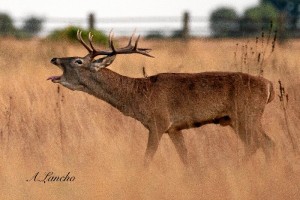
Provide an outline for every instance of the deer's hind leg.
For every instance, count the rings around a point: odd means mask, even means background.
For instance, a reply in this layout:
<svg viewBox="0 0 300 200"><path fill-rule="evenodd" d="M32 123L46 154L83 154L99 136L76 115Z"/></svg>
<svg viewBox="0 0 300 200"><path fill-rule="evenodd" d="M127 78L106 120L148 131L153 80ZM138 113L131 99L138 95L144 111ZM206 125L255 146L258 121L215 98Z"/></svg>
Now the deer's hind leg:
<svg viewBox="0 0 300 200"><path fill-rule="evenodd" d="M274 152L274 143L270 137L266 134L262 127L261 122L261 115L246 115L244 114L237 119L239 120L233 120L231 125L245 145L245 160L247 160L256 152L258 148L262 148L267 160L268 161Z"/></svg>
<svg viewBox="0 0 300 200"><path fill-rule="evenodd" d="M244 143L245 149L245 155L244 160L248 160L253 154L255 154L259 146L258 147L258 142L256 134L257 134L257 130L256 132L252 127L252 121L248 116L244 115L236 118L233 118L231 122L231 126L242 141Z"/></svg>
<svg viewBox="0 0 300 200"><path fill-rule="evenodd" d="M257 124L257 126L255 126L258 138L259 145L262 149L265 155L266 161L269 162L274 155L275 157L275 144L271 138L269 137L263 129L260 121L258 121Z"/></svg>

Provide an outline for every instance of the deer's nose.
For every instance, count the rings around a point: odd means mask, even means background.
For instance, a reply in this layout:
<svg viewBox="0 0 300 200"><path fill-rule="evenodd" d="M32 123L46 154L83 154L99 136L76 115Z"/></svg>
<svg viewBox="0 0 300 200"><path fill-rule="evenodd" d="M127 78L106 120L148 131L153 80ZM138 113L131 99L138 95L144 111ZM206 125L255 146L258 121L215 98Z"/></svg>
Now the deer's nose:
<svg viewBox="0 0 300 200"><path fill-rule="evenodd" d="M52 58L50 62L53 64L56 64L57 62L57 58Z"/></svg>

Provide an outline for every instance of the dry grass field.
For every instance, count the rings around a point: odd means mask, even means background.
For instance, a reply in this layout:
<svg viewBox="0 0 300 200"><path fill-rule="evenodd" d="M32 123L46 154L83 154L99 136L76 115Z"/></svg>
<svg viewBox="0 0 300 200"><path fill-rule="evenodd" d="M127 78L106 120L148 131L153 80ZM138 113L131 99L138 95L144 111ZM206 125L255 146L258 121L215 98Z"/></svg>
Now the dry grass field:
<svg viewBox="0 0 300 200"><path fill-rule="evenodd" d="M217 125L208 125L195 129L185 130L184 134L188 148L191 165L188 169L183 166L168 136L164 135L150 168L146 170L143 167L143 160L148 134L146 129L138 122L131 118L123 116L120 112L105 102L83 93L71 91L46 80L51 75L60 75L61 71L49 62L52 57L72 56L77 55L82 56L86 54L85 49L78 44L56 43L35 40L21 41L0 38L0 185L0 199L198 199L234 199L238 200L271 199L299 199L300 195L300 104L300 59L300 40L289 41L281 46L277 46L271 55L269 46L265 51L266 53L263 65L264 76L274 83L276 94L276 99L267 105L263 118L263 127L276 144L277 156L271 163L267 164L261 149L247 163L241 162L244 152L243 145L230 128ZM142 66L148 75L167 72L242 71L257 75L259 68L255 59L259 50L245 58L242 45L248 41L236 40L199 40L185 42L175 41L141 41L140 46L153 48L154 59L138 55L119 56L109 68L121 74L133 77L143 77ZM56 175L62 176L68 173L76 179L72 182L47 182L29 181L38 171L41 180L45 173L52 172ZM279 78L282 83L288 96L288 102L285 97L284 105L279 99ZM249 45L258 46L251 39Z"/></svg>

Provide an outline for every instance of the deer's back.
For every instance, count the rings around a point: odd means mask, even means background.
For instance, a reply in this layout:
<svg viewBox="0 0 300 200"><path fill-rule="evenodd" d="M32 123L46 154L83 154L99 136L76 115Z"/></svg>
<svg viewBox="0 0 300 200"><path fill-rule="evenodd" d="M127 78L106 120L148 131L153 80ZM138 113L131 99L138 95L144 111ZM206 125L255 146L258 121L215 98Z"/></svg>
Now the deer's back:
<svg viewBox="0 0 300 200"><path fill-rule="evenodd" d="M270 97L270 86L271 82L264 78L236 72L206 72L193 74L183 73L164 73L149 77L147 79L149 95L145 95L151 98L152 109L156 109L156 113L160 110L163 114L167 112L172 116L185 117L183 116L193 117L197 112L201 112L203 116L209 118L219 114L219 115L223 115L231 110L237 111L241 111L245 105L263 110Z"/></svg>

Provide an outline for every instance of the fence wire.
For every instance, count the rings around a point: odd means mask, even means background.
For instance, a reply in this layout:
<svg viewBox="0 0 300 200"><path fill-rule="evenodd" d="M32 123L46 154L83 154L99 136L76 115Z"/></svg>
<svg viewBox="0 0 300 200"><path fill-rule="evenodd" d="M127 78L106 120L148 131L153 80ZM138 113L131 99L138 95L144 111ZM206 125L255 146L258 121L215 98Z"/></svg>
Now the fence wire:
<svg viewBox="0 0 300 200"><path fill-rule="evenodd" d="M137 30L139 34L144 35L151 34L158 31L162 35L169 36L177 31L181 30L183 25L182 17L172 16L167 17L165 16L156 16L154 17L126 17L104 18L96 18L94 26L97 30L100 30L107 34L112 28L115 34L121 36L126 36L131 34L133 30ZM53 31L59 29L69 26L75 26L83 28L88 28L89 26L88 18L43 18L43 26L42 30L39 35L41 36L45 36L49 34ZM191 17L189 24L189 29L191 35L200 36L210 35L209 22L208 17ZM24 18L18 18L14 20L15 25L21 27L25 20Z"/></svg>
<svg viewBox="0 0 300 200"><path fill-rule="evenodd" d="M128 36L135 30L143 36L158 34L164 36L171 36L181 31L184 26L184 21L182 16L155 16L153 17L125 17L103 18L95 18L93 26L95 29L100 30L107 34L108 34L111 29L113 29L115 34L119 36ZM52 31L70 26L74 26L86 29L90 26L89 23L89 17L85 18L46 18L42 19L43 23L42 29L38 35L43 37L49 35ZM190 16L188 22L189 36L208 36L212 35L212 31L210 27L209 17L201 16ZM243 24L243 26L247 26L249 28L262 27L267 25L263 23L253 23L249 24ZM18 18L14 20L14 24L18 27L20 27L24 24L25 18ZM227 24L229 26L238 22L226 21L222 21L223 27ZM300 29L300 19L298 25L298 29ZM290 25L286 24L285 26L287 27Z"/></svg>

